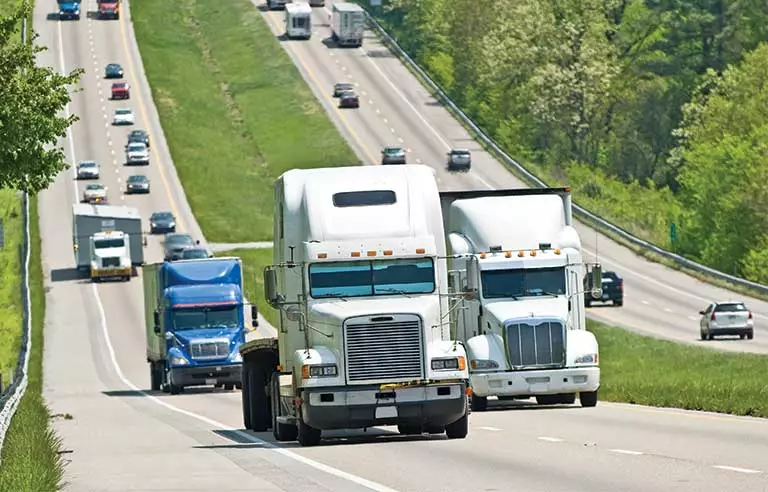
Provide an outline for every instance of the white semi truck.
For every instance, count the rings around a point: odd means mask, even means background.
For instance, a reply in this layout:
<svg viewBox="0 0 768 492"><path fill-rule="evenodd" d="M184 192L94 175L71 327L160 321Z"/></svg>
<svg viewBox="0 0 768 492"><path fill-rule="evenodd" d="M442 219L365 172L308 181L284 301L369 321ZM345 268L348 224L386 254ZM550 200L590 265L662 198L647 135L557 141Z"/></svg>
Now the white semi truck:
<svg viewBox="0 0 768 492"><path fill-rule="evenodd" d="M286 36L290 39L310 39L312 32L312 25L311 21L312 15L312 9L310 5L306 3L290 3L285 5L285 20Z"/></svg>
<svg viewBox="0 0 768 492"><path fill-rule="evenodd" d="M333 4L331 18L332 40L340 46L360 47L363 43L365 24L365 14L363 8L359 5L352 3L339 2Z"/></svg>
<svg viewBox="0 0 768 492"><path fill-rule="evenodd" d="M586 328L583 282L587 267L582 260L580 239L572 224L570 188L449 192L440 193L452 263L450 275L453 292L462 294L452 310L458 336L465 344L470 362L472 410L487 410L488 397L495 396L502 400L535 398L539 404L573 404L578 393L581 406L596 406L600 381L597 339ZM600 278L600 266L595 265L596 278ZM587 294L599 297L600 293L590 290Z"/></svg>
<svg viewBox="0 0 768 492"><path fill-rule="evenodd" d="M323 430L363 428L396 424L401 434L444 433L450 438L464 438L468 431L468 371L465 348L450 335L446 250L435 170L421 165L400 166L363 166L287 171L277 179L274 188L274 264L264 270L265 298L279 310L278 337L251 340L242 346L244 427L261 432L271 427L278 441L298 440L303 447L319 444Z"/></svg>

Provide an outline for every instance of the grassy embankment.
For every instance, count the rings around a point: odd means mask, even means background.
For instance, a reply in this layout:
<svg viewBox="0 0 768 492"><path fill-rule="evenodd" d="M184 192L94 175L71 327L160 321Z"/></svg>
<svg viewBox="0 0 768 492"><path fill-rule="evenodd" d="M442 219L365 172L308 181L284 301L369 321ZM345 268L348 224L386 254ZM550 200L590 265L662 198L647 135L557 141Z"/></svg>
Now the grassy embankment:
<svg viewBox="0 0 768 492"><path fill-rule="evenodd" d="M212 0L184 1L172 4L134 0L133 13L142 54L171 151L195 213L210 241L223 242L271 239L272 179L285 169L355 162L351 152L329 121L296 70L248 0L237 0L223 4ZM751 376L767 363L765 358L727 354L660 341L591 323L600 340L605 384L601 398L609 400L768 415L765 393L761 399L757 385L750 386ZM240 250L221 253L242 257L246 268L247 297L257 302L266 318L274 323L276 313L263 302L261 268L271 261L271 250ZM702 371L714 373L711 378L701 378ZM717 371L706 370L716 365Z"/></svg>

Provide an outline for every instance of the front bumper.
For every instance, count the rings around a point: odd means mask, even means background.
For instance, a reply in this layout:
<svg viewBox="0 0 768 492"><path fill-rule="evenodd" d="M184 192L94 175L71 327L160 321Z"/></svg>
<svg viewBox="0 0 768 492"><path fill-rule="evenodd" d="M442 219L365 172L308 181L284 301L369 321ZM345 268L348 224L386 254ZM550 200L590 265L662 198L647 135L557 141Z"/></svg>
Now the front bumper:
<svg viewBox="0 0 768 492"><path fill-rule="evenodd" d="M108 267L106 268L91 268L90 272L91 278L109 278L131 276L132 272L132 267L119 267L112 268Z"/></svg>
<svg viewBox="0 0 768 492"><path fill-rule="evenodd" d="M59 19L64 20L79 20L80 18L80 13L78 12L60 12L59 15Z"/></svg>
<svg viewBox="0 0 768 492"><path fill-rule="evenodd" d="M226 364L224 365L188 366L181 366L170 368L170 374L171 380L175 385L182 386L195 386L225 384L241 384L242 378L242 364Z"/></svg>
<svg viewBox="0 0 768 492"><path fill-rule="evenodd" d="M127 191L128 194L135 194L142 193L146 194L151 192L149 187L128 187L126 191Z"/></svg>
<svg viewBox="0 0 768 492"><path fill-rule="evenodd" d="M301 405L302 417L307 424L314 428L324 430L365 428L384 425L422 425L426 424L441 426L455 422L465 415L468 403L466 393L467 384L463 382L449 382L442 384L436 383L382 390L378 385L355 387L338 387L301 389Z"/></svg>
<svg viewBox="0 0 768 492"><path fill-rule="evenodd" d="M723 335L739 335L746 334L754 331L754 325L744 325L740 326L718 327L709 327L708 333L716 336Z"/></svg>
<svg viewBox="0 0 768 492"><path fill-rule="evenodd" d="M584 367L582 368L570 368L551 370L523 371L516 371L489 373L471 373L470 378L473 394L481 397L494 396L529 396L553 394L587 392L596 391L600 385L600 367Z"/></svg>

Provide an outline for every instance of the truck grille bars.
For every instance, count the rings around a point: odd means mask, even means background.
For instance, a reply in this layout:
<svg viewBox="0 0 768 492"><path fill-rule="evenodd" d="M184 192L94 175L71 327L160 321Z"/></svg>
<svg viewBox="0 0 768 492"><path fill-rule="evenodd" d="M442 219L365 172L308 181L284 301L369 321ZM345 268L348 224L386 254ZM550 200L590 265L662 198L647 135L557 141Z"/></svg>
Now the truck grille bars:
<svg viewBox="0 0 768 492"><path fill-rule="evenodd" d="M509 361L513 368L520 369L560 368L565 366L565 329L562 323L554 321L533 321L517 322L513 321L506 325Z"/></svg>

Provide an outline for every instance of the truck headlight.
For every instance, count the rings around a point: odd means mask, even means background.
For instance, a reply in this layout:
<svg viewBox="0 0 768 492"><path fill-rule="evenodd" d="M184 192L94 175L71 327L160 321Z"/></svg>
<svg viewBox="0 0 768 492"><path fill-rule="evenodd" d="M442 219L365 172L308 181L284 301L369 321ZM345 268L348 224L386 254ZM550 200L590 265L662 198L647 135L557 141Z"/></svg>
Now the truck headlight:
<svg viewBox="0 0 768 492"><path fill-rule="evenodd" d="M307 379L321 377L338 377L338 367L334 364L321 364L317 365L302 365L302 378Z"/></svg>
<svg viewBox="0 0 768 492"><path fill-rule="evenodd" d="M457 357L445 358L437 358L431 360L431 369L436 371L451 370L464 370L466 366L465 358L461 356Z"/></svg>
<svg viewBox="0 0 768 492"><path fill-rule="evenodd" d="M242 362L242 355L239 350L235 352L236 353L232 356L231 361L234 362Z"/></svg>
<svg viewBox="0 0 768 492"><path fill-rule="evenodd" d="M189 364L188 360L182 356L175 355L173 356L172 356L170 360L170 364L173 366L181 366Z"/></svg>
<svg viewBox="0 0 768 492"><path fill-rule="evenodd" d="M484 370L495 369L499 368L499 364L493 360L475 359L471 361L470 365L473 370Z"/></svg>
<svg viewBox="0 0 768 492"><path fill-rule="evenodd" d="M598 354L594 353L595 354L586 354L576 358L574 362L576 364L597 364L598 362Z"/></svg>

